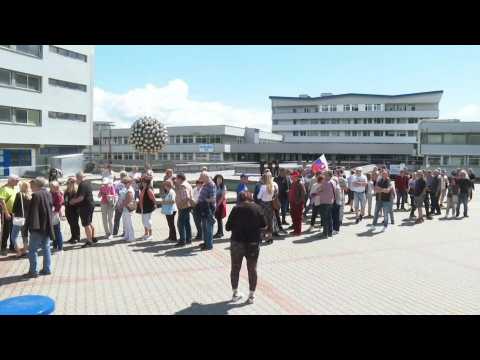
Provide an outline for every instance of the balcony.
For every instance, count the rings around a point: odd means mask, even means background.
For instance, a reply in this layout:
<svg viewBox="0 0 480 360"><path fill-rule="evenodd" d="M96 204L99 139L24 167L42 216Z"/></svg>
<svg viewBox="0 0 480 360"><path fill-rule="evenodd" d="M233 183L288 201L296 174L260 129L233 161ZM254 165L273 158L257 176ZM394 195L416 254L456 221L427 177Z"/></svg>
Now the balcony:
<svg viewBox="0 0 480 360"><path fill-rule="evenodd" d="M377 136L379 137L371 136L330 136L326 137L314 136L295 136L291 135L284 137L284 142L287 143L346 143L351 144L355 143L360 144L413 144L417 143L416 137L409 137L407 136L403 137L395 136L391 137L387 136Z"/></svg>
<svg viewBox="0 0 480 360"><path fill-rule="evenodd" d="M314 119L337 118L341 119L348 118L369 118L384 117L393 118L404 117L427 118L439 118L439 112L433 110L431 111L389 111L385 112L375 111L369 111L331 112L312 112L304 113L306 112L288 113L272 113L272 120L287 120L310 119Z"/></svg>
<svg viewBox="0 0 480 360"><path fill-rule="evenodd" d="M331 124L327 125L317 124L314 125L310 124L304 124L306 125L296 123L296 125L291 124L289 125L272 125L272 131L298 131L303 130L326 131L365 131L388 130L418 131L418 124L351 124L347 125L341 124Z"/></svg>

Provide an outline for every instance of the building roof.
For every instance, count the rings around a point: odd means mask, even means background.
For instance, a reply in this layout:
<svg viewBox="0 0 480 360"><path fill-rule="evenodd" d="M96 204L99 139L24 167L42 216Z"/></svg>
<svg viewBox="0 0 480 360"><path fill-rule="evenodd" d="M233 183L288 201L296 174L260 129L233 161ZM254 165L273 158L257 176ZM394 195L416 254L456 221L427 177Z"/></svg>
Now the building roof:
<svg viewBox="0 0 480 360"><path fill-rule="evenodd" d="M394 95L369 94L353 93L349 93L334 95L328 95L316 97L299 97L301 96L296 97L274 96L268 97L271 99L282 99L303 100L307 100L330 99L342 97L353 96L369 97L390 98L394 98L411 96L424 95L443 94L443 90L439 90L437 91L433 91L413 93Z"/></svg>

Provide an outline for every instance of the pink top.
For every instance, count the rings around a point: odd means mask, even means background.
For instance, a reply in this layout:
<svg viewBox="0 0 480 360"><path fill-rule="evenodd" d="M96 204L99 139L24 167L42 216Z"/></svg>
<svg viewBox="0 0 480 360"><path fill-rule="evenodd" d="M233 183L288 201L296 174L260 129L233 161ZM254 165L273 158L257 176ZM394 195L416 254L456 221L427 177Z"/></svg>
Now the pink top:
<svg viewBox="0 0 480 360"><path fill-rule="evenodd" d="M321 186L318 192L317 191L319 205L320 204L333 204L335 200L335 188L336 184L332 180L322 182Z"/></svg>
<svg viewBox="0 0 480 360"><path fill-rule="evenodd" d="M114 196L116 195L115 188L113 184L102 184L99 191L99 195L101 198L101 203L103 204L107 204L108 202L108 197L106 196L110 195Z"/></svg>
<svg viewBox="0 0 480 360"><path fill-rule="evenodd" d="M61 191L57 192L53 192L51 193L52 197L54 212L60 212L60 210L62 206L64 203L64 197Z"/></svg>

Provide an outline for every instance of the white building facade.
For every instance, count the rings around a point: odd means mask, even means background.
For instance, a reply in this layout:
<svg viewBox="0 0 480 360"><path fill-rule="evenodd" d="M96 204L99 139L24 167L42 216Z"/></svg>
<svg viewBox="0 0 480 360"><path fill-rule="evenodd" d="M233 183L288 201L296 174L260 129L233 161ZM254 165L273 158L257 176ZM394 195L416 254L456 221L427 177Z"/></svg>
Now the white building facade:
<svg viewBox="0 0 480 360"><path fill-rule="evenodd" d="M87 146L92 145L93 131L92 126L93 110L94 63L95 51L92 45L0 45L0 176L5 176L13 172L21 175L24 171L47 166L48 157L56 155L79 153Z"/></svg>
<svg viewBox="0 0 480 360"><path fill-rule="evenodd" d="M272 106L272 132L283 135L285 143L296 143L300 146L307 145L311 147L315 144L322 144L325 149L330 145L335 145L342 148L342 156L351 155L352 161L362 155L367 162L368 149L375 145L377 154L395 160L414 158L419 156L419 123L426 119L439 119L439 104L443 91L426 92L397 95L344 94L334 95L327 93L317 97L311 97L304 95L293 97L271 96ZM391 147L392 144L403 145L401 153L398 153L398 146ZM401 156L396 159L394 155Z"/></svg>

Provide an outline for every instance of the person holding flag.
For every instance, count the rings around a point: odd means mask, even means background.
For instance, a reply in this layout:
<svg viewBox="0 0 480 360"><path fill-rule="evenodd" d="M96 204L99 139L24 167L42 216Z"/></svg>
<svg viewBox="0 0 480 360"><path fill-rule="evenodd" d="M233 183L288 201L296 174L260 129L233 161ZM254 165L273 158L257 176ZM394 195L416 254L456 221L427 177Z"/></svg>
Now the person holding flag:
<svg viewBox="0 0 480 360"><path fill-rule="evenodd" d="M329 170L328 165L328 163L324 154L322 154L318 159L314 161L311 167L312 172L313 174L317 174L322 173Z"/></svg>

